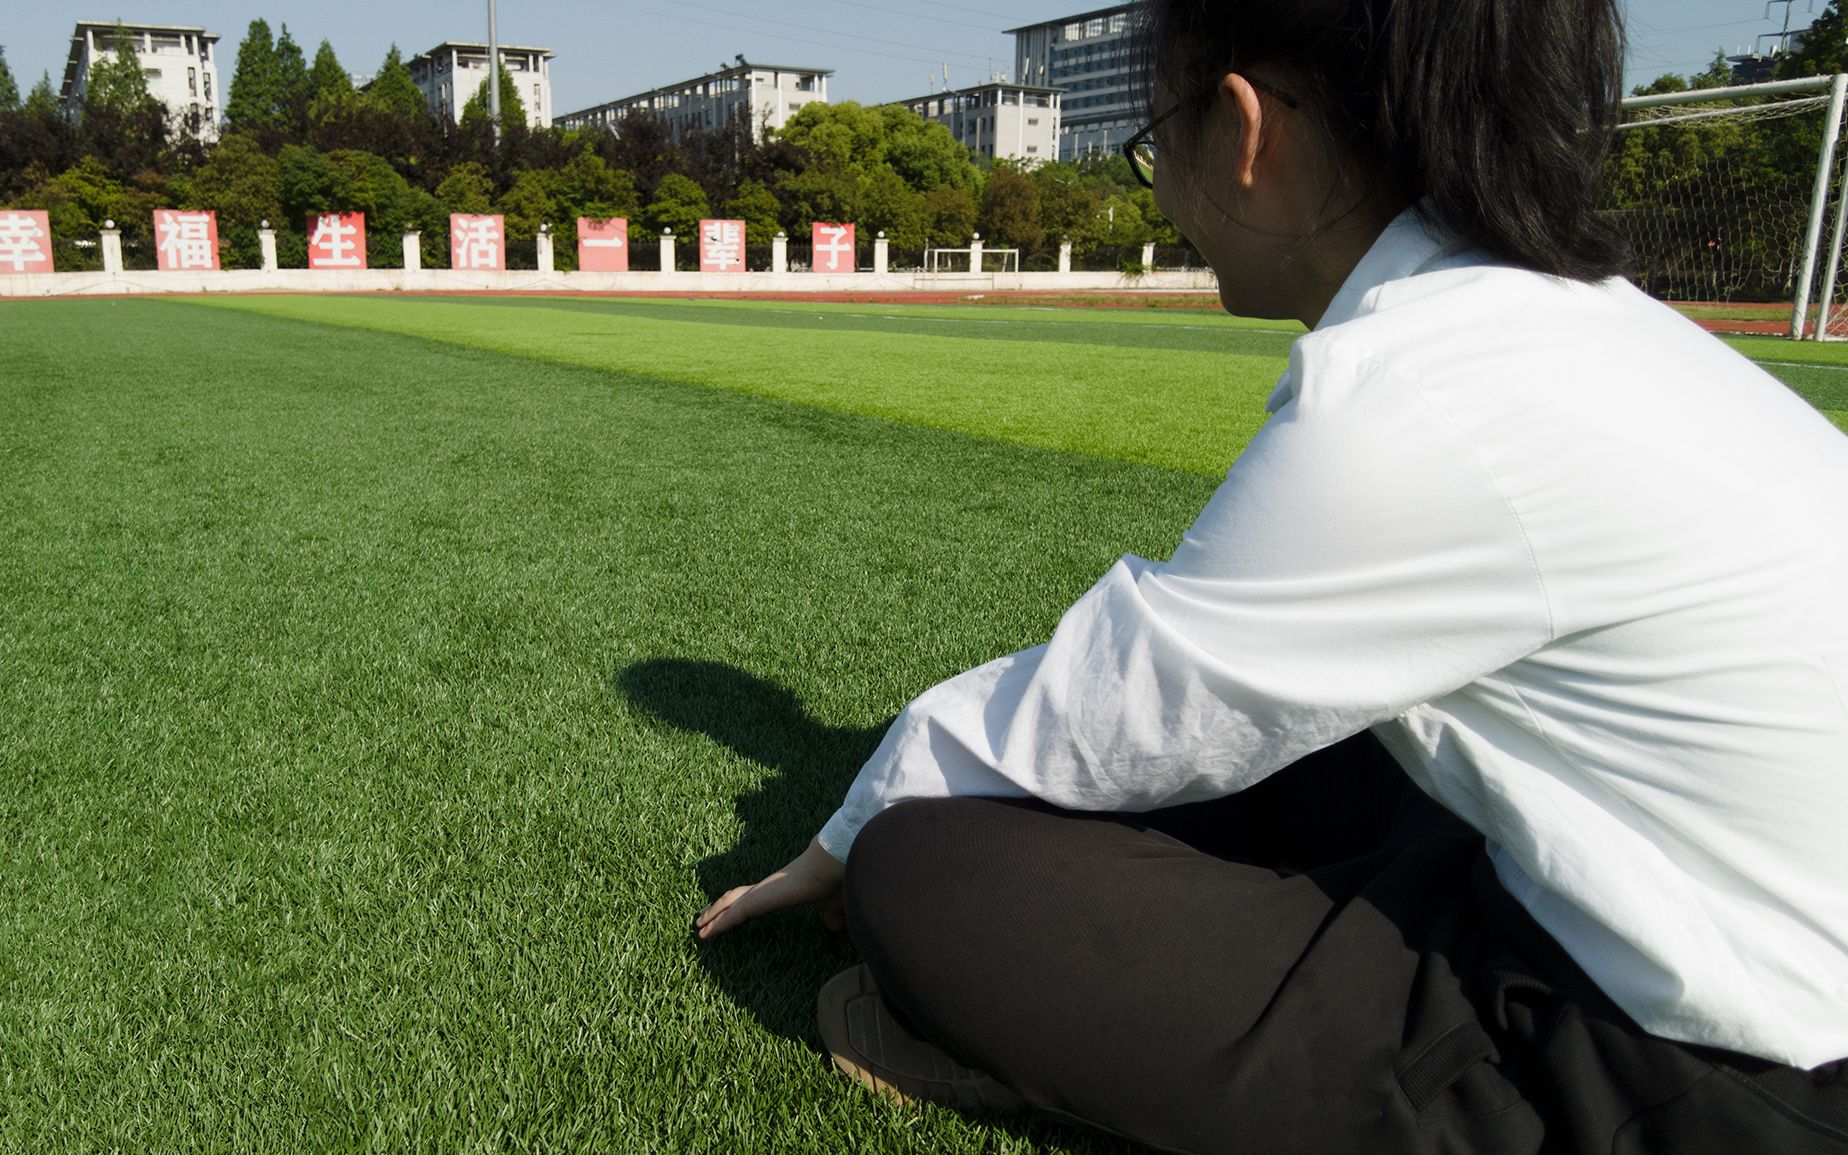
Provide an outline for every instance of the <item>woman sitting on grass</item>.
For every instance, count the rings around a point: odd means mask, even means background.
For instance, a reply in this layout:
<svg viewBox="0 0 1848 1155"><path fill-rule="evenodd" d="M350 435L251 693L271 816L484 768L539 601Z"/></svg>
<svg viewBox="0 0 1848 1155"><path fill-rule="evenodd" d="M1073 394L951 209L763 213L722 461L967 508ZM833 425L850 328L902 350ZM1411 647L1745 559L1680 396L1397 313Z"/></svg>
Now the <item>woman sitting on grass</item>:
<svg viewBox="0 0 1848 1155"><path fill-rule="evenodd" d="M1150 126L1126 149L1164 211L1213 265L1228 312L1305 322L1260 431L1166 564L1126 557L1066 613L1050 641L934 686L903 711L816 842L781 872L718 898L697 920L704 938L793 903L837 903L866 962L822 991L821 1036L840 1067L892 1092L980 1109L1044 1108L1174 1152L1848 1151L1848 797L1848 440L1777 381L1621 279L1621 242L1592 204L1619 107L1622 40L1615 0L1150 0L1144 37L1155 80Z"/></svg>

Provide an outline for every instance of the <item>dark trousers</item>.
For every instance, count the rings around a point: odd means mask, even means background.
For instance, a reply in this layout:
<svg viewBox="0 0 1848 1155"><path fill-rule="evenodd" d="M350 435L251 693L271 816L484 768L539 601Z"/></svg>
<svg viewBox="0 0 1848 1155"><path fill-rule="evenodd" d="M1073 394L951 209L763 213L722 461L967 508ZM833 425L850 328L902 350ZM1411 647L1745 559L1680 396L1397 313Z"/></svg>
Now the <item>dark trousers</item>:
<svg viewBox="0 0 1848 1155"><path fill-rule="evenodd" d="M1033 1104L1167 1151L1196 1153L1583 1152L1848 1153L1848 1073L1840 1062L1812 1073L1655 1038L1637 1028L1498 884L1476 833L1427 799L1366 733L1313 755L1238 796L1144 815L1074 813L1031 802L968 798L903 803L878 816L859 836L846 868L848 926L887 1003L926 1039L1011 1086Z"/></svg>

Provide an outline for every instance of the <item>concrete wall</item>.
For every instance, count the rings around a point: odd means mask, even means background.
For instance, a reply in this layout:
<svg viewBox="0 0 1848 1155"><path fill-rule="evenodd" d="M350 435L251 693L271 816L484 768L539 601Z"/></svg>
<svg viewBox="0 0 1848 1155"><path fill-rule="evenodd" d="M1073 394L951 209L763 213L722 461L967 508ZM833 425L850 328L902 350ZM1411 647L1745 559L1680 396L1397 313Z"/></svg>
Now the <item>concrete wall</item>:
<svg viewBox="0 0 1848 1155"><path fill-rule="evenodd" d="M829 293L929 291L943 292L1144 290L1149 291L1214 290L1217 284L1210 270L1162 271L1135 276L1114 273L924 274L839 274L747 272L723 274L680 272L583 273L481 272L429 269L412 272L390 269L338 272L284 269L271 271L167 272L0 274L0 298L28 298L160 294L311 292L714 292L806 292Z"/></svg>

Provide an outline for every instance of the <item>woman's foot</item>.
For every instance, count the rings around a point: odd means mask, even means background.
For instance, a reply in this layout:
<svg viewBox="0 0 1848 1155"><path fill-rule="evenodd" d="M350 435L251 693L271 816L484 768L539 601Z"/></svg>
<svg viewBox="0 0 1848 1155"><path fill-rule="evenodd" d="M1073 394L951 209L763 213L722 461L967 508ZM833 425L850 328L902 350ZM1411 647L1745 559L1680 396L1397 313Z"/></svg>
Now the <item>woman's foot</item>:
<svg viewBox="0 0 1848 1155"><path fill-rule="evenodd" d="M1028 1106L1020 1096L987 1074L956 1062L947 1053L912 1033L893 1016L880 997L869 970L863 965L841 972L823 986L818 999L818 1021L823 1043L837 1067L866 1086L901 1102L928 1100L971 1113L1006 1113L1024 1111Z"/></svg>

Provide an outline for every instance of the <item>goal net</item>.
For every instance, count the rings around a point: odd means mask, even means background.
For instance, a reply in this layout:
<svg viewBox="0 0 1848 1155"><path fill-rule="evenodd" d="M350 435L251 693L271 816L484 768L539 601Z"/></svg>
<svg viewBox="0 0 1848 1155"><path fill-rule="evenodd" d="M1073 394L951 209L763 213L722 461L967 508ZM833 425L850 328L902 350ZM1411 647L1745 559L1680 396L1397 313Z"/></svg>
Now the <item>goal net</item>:
<svg viewBox="0 0 1848 1155"><path fill-rule="evenodd" d="M1756 318L1789 332L1798 294L1821 289L1828 230L1813 244L1820 191L1823 219L1829 219L1841 181L1833 178L1818 188L1817 173L1829 152L1830 78L1820 78L1794 91L1788 83L1626 100L1625 117L1608 164L1602 204L1631 238L1636 282L1658 299L1709 307L1733 320Z"/></svg>

